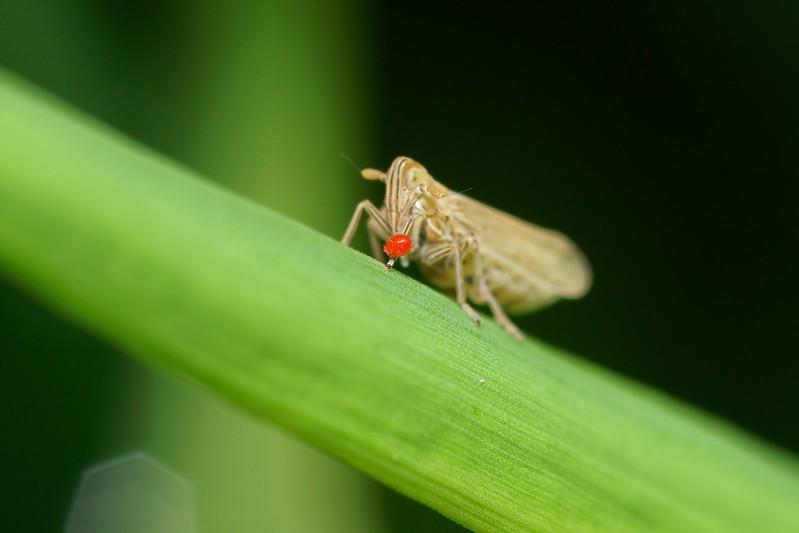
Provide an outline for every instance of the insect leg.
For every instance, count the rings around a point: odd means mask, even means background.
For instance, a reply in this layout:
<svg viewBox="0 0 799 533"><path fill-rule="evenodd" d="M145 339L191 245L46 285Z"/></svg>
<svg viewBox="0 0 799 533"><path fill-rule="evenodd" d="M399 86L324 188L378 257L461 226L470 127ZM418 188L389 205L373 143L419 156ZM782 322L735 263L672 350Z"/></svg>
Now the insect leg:
<svg viewBox="0 0 799 533"><path fill-rule="evenodd" d="M388 223L380 211L371 201L367 199L360 202L357 206L346 231L341 240L342 244L349 246L356 231L363 211L366 210L369 215L386 235L390 235L391 231Z"/></svg>
<svg viewBox="0 0 799 533"><path fill-rule="evenodd" d="M446 241L439 243L426 245L423 249L420 261L424 264L434 264L442 261L447 264L451 256L454 264L455 276L456 300L465 312L474 320L476 325L479 325L481 321L480 317L474 309L470 306L466 300L466 294L462 260L460 251L457 243Z"/></svg>
<svg viewBox="0 0 799 533"><path fill-rule="evenodd" d="M367 231L370 243L372 254L374 258L381 262L384 260L385 254L381 246L378 238L374 230L367 223Z"/></svg>
<svg viewBox="0 0 799 533"><path fill-rule="evenodd" d="M476 325L480 326L481 319L477 312L468 303L466 299L465 284L463 270L463 265L461 256L458 245L455 244L451 247L455 257L454 261L456 281L456 299L466 313L470 315L474 321Z"/></svg>
<svg viewBox="0 0 799 533"><path fill-rule="evenodd" d="M481 296L489 306L495 319L499 325L503 326L507 331L520 341L524 339L524 336L520 329L514 324L504 311L489 288L485 277L480 258L480 254L477 248L477 243L475 242L474 262L473 273L473 283L477 286Z"/></svg>
<svg viewBox="0 0 799 533"><path fill-rule="evenodd" d="M494 316L495 320L516 338L520 341L524 339L524 335L518 327L512 322L494 296L490 291L483 280L482 287L483 296L491 309Z"/></svg>

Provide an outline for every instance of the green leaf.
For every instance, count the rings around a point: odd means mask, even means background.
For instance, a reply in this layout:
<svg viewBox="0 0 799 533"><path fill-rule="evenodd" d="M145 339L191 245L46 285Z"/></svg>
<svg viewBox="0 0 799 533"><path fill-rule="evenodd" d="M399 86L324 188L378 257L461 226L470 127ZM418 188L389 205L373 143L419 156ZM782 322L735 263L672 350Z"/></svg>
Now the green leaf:
<svg viewBox="0 0 799 533"><path fill-rule="evenodd" d="M247 410L278 425L471 528L484 531L577 530L788 531L799 526L799 467L794 459L712 417L534 340L519 343L488 319L479 329L448 297L318 233L201 180L187 170L3 73L0 84L0 269L55 308L134 355L164 369L189 375Z"/></svg>

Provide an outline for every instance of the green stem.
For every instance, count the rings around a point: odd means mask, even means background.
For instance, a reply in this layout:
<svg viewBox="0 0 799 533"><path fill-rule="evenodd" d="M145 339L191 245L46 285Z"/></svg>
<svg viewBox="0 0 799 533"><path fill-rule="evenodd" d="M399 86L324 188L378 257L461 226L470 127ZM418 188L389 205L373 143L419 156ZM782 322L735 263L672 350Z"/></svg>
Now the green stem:
<svg viewBox="0 0 799 533"><path fill-rule="evenodd" d="M789 530L799 524L799 469L795 460L713 418L534 340L518 343L489 320L478 329L451 299L314 231L202 181L187 170L0 73L0 269L55 308L134 355L160 367L192 376L238 405L286 429L471 528L485 531L576 530Z"/></svg>

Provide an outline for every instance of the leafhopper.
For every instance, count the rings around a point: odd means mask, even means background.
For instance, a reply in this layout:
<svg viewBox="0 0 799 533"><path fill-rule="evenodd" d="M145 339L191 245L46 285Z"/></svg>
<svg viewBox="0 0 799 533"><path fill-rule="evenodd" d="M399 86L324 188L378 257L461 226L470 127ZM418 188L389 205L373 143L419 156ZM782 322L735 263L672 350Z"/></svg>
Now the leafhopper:
<svg viewBox="0 0 799 533"><path fill-rule="evenodd" d="M440 289L454 291L457 302L478 326L481 318L468 302L488 306L497 322L518 339L523 339L523 334L507 315L534 311L561 298L579 298L589 290L592 280L591 268L584 256L571 240L561 233L534 225L458 193L454 193L433 178L421 164L407 157L396 157L387 172L366 168L361 173L364 179L384 182L386 188L384 204L380 209L367 199L358 204L341 242L349 246L364 211L369 215L367 230L374 258L381 260L388 255L386 266L390 270L398 259L404 267L411 260L418 261L423 276Z"/></svg>

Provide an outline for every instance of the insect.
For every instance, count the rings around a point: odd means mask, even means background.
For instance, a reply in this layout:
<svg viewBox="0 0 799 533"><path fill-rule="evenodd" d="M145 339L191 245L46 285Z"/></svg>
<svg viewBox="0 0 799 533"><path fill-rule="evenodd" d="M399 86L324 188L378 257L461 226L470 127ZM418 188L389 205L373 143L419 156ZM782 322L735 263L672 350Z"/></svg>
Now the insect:
<svg viewBox="0 0 799 533"><path fill-rule="evenodd" d="M365 168L361 173L364 179L384 182L386 188L384 204L380 209L367 199L358 204L341 242L348 246L356 231L363 212L368 214L367 230L374 257L380 260L388 254L387 269L392 268L397 260L406 267L411 259L419 262L422 275L444 291L454 289L456 300L478 326L481 318L467 301L490 307L496 321L519 340L524 335L505 313L524 313L538 309L560 298L579 298L587 292L592 282L592 273L587 260L569 238L555 231L539 227L450 190L432 177L422 165L407 157L397 157L386 172ZM380 241L386 242L381 251Z"/></svg>

